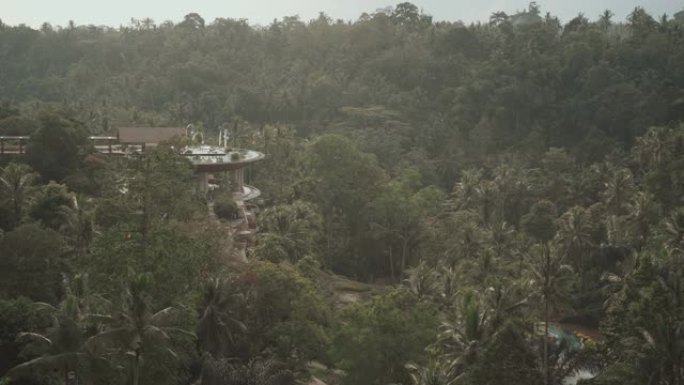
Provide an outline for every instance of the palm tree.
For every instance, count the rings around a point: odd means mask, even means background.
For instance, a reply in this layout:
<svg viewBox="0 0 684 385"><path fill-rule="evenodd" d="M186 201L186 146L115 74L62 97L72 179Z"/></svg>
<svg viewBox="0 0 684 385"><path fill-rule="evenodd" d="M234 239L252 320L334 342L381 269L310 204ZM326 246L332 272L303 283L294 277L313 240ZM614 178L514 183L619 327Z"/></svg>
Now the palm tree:
<svg viewBox="0 0 684 385"><path fill-rule="evenodd" d="M613 295L607 307L608 315L605 329L612 347L612 363L600 376L624 383L653 384L684 384L684 323L681 315L684 310L684 277L679 259L657 266L649 256L643 255L636 270L621 280L615 281L622 286L620 291Z"/></svg>
<svg viewBox="0 0 684 385"><path fill-rule="evenodd" d="M480 214L484 222L488 223L493 218L493 214L496 214L497 190L497 184L493 182L485 180L481 169L469 169L464 171L459 182L456 183L452 191L450 200L455 210L472 210Z"/></svg>
<svg viewBox="0 0 684 385"><path fill-rule="evenodd" d="M636 373L645 384L673 384L680 385L684 383L684 322L680 319L665 319L661 317L647 329L643 329L640 337L632 337L625 340L626 349L631 356L635 358Z"/></svg>
<svg viewBox="0 0 684 385"><path fill-rule="evenodd" d="M438 289L438 298L440 298L445 307L450 307L454 302L454 298L457 294L458 288L460 284L460 271L453 266L453 264L441 262L435 269L436 270Z"/></svg>
<svg viewBox="0 0 684 385"><path fill-rule="evenodd" d="M99 351L90 349L84 345L86 338L86 324L90 309L104 300L100 296L91 294L88 287L87 275L75 275L72 280L64 276L62 282L65 293L65 298L58 307L45 303L35 303L36 308L49 314L52 320L52 325L45 334L26 332L19 335L18 340L27 342L32 351L40 352L41 356L17 366L8 372L8 377L20 377L39 371L58 371L66 384L72 372L76 378L86 384L95 383L100 376L106 373L109 368L107 362Z"/></svg>
<svg viewBox="0 0 684 385"><path fill-rule="evenodd" d="M631 200L635 189L633 177L631 171L628 169L623 168L612 172L608 179L604 184L605 188L602 194L608 213L615 215L619 215L623 214L628 204Z"/></svg>
<svg viewBox="0 0 684 385"><path fill-rule="evenodd" d="M85 384L95 384L100 377L108 372L109 368L108 362L99 351L85 346L86 335L83 321L86 316L82 311L86 307L87 300L78 297L67 287L67 297L58 308L43 302L34 304L38 309L48 312L52 319L52 325L45 334L26 332L19 335L17 340L28 342L27 348L40 353L40 357L30 360L11 369L6 375L10 378L17 378L31 375L36 372L59 372L62 380L65 385L69 383L69 379L72 373L77 382L81 381Z"/></svg>
<svg viewBox="0 0 684 385"><path fill-rule="evenodd" d="M242 331L246 330L245 325L237 319L233 313L236 304L242 302L243 298L239 295L230 293L227 289L228 282L223 279L216 278L209 280L205 288L202 308L197 330L198 341L202 350L209 353L216 358L227 357L231 346L235 342L233 333L236 329Z"/></svg>
<svg viewBox="0 0 684 385"><path fill-rule="evenodd" d="M480 226L480 216L475 212L471 210L461 210L451 214L445 224L444 234L446 238L443 241L446 247L444 259L448 261L453 267L459 262L469 260L476 260L480 258L483 251L483 245L488 244L491 234Z"/></svg>
<svg viewBox="0 0 684 385"><path fill-rule="evenodd" d="M84 340L82 330L75 320L63 313L57 308L45 303L37 303L36 306L51 313L53 324L44 335L37 333L20 333L16 340L23 342L27 342L32 350L40 352L41 356L16 366L7 373L8 378L17 378L29 375L35 372L45 372L58 371L65 385L69 383L69 375L76 372L83 353L82 349Z"/></svg>
<svg viewBox="0 0 684 385"><path fill-rule="evenodd" d="M407 270L407 278L404 279L404 283L412 293L416 295L419 298L427 298L438 297L440 296L439 283L440 276L436 269L428 265L425 261L421 260L418 265L413 268Z"/></svg>
<svg viewBox="0 0 684 385"><path fill-rule="evenodd" d="M517 310L527 303L527 298L520 299L514 287L499 284L488 288L483 293L469 292L463 294L462 302L454 321L443 323L435 343L427 349L437 356L436 366L431 368L422 368L422 372L415 372L417 379L422 379L424 374L429 378L438 378L456 382L473 365L478 363L484 350L492 339L507 325L513 327L509 321L515 319Z"/></svg>
<svg viewBox="0 0 684 385"><path fill-rule="evenodd" d="M86 206L89 199L85 197L78 197L73 196L73 208L65 208L65 222L60 229L70 241L71 246L77 255L81 256L86 254L88 247L93 239L94 235L94 214L93 210L89 210Z"/></svg>
<svg viewBox="0 0 684 385"><path fill-rule="evenodd" d="M464 171L459 182L454 187L452 193L452 201L455 205L455 209L478 209L482 193L482 170L478 169L469 169Z"/></svg>
<svg viewBox="0 0 684 385"><path fill-rule="evenodd" d="M282 245L287 253L290 262L295 263L304 256L316 253L316 245L321 236L322 226L322 218L315 208L310 204L300 201L296 201L291 204L275 206L265 210L260 218L260 224L264 233L271 239Z"/></svg>
<svg viewBox="0 0 684 385"><path fill-rule="evenodd" d="M476 362L481 348L492 331L489 327L490 318L487 309L482 309L476 293L472 292L465 294L462 305L455 320L451 322L447 321L442 324L437 340L430 349L438 354L440 358L450 363L449 371L452 378L457 378L467 366Z"/></svg>
<svg viewBox="0 0 684 385"><path fill-rule="evenodd" d="M500 11L498 12L493 12L490 16L490 24L497 25L498 25L508 20L508 15L504 12Z"/></svg>
<svg viewBox="0 0 684 385"><path fill-rule="evenodd" d="M488 325L489 319L486 311L481 310L480 305L470 295L464 301L464 305L455 321L442 323L436 342L429 349L442 360L448 363L448 377L455 380L464 373L467 367L476 363L490 333Z"/></svg>
<svg viewBox="0 0 684 385"><path fill-rule="evenodd" d="M609 10L605 10L599 17L599 21L598 22L602 29L607 30L612 24L612 19L614 15L614 13L613 12Z"/></svg>
<svg viewBox="0 0 684 385"><path fill-rule="evenodd" d="M142 286L142 280L134 282L125 292L122 310L113 315L98 315L94 316L106 328L86 341L86 346L91 349L107 348L111 351L121 353L125 356L132 356L134 360L132 364L132 385L139 385L140 381L142 360L145 347L156 344L164 346L171 342L171 333L177 333L190 336L194 338L194 334L174 326L177 320L177 312L175 308L169 307L153 313L143 293ZM176 354L170 348L166 347L165 351L175 358Z"/></svg>
<svg viewBox="0 0 684 385"><path fill-rule="evenodd" d="M497 258L501 259L508 256L512 256L516 254L515 236L516 232L509 224L504 221L497 222L489 227L491 232L492 248Z"/></svg>
<svg viewBox="0 0 684 385"><path fill-rule="evenodd" d="M576 270L580 276L582 283L582 289L584 286L585 254L589 253L593 246L592 237L592 232L593 228L591 219L587 210L579 206L574 206L561 216L558 221L558 231L556 236L562 253L574 262Z"/></svg>
<svg viewBox="0 0 684 385"><path fill-rule="evenodd" d="M208 356L205 360L201 376L201 385L289 385L295 383L294 374L282 363L271 359L263 360L253 360L246 364L230 359L215 359Z"/></svg>
<svg viewBox="0 0 684 385"><path fill-rule="evenodd" d="M29 166L19 163L11 163L3 169L0 169L0 197L5 196L10 203L12 210L12 224L16 225L21 219L24 206L31 193L33 183L37 176Z"/></svg>
<svg viewBox="0 0 684 385"><path fill-rule="evenodd" d="M542 244L538 244L534 246L530 255L530 259L529 270L532 276L530 282L533 287L534 292L541 298L544 329L543 358L543 367L544 381L545 385L550 385L549 356L549 348L548 344L549 334L549 327L551 311L552 306L557 305L559 301L563 296L563 282L566 277L564 272L572 270L564 264L564 254L557 251L555 247L548 242Z"/></svg>
<svg viewBox="0 0 684 385"><path fill-rule="evenodd" d="M658 230L665 243L665 249L671 254L684 252L684 209L680 208L680 209L675 210L662 222L661 229Z"/></svg>
<svg viewBox="0 0 684 385"><path fill-rule="evenodd" d="M496 282L494 285L487 288L484 293L483 300L484 306L488 309L490 316L490 324L493 329L497 330L503 326L506 321L520 315L519 310L528 304L529 297L523 295L520 286L516 284L506 284L503 282Z"/></svg>
<svg viewBox="0 0 684 385"><path fill-rule="evenodd" d="M667 143L668 141L668 137L672 135L671 128L656 127L648 130L648 132L639 138L638 137L634 151L641 168L646 171L652 170L658 167L663 159L669 156Z"/></svg>
<svg viewBox="0 0 684 385"><path fill-rule="evenodd" d="M413 385L452 385L456 384L456 379L450 378L448 369L443 364L437 361L431 363L427 366L419 366L415 364L407 364L406 367L410 374Z"/></svg>
<svg viewBox="0 0 684 385"><path fill-rule="evenodd" d="M645 192L637 192L630 204L629 222L631 233L631 237L638 251L645 243L650 234L652 225L662 218L661 212L661 208L659 204L655 202L655 199L652 194Z"/></svg>

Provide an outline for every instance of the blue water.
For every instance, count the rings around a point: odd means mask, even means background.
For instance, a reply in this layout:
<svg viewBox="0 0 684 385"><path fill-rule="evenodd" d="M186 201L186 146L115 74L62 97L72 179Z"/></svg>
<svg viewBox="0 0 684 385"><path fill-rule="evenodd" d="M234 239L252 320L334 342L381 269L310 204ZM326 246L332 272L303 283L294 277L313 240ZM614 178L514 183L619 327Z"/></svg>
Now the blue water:
<svg viewBox="0 0 684 385"><path fill-rule="evenodd" d="M559 341L563 341L566 343L570 350L577 350L581 349L583 345L581 340L574 332L561 328L553 324L549 324L549 334L555 338Z"/></svg>

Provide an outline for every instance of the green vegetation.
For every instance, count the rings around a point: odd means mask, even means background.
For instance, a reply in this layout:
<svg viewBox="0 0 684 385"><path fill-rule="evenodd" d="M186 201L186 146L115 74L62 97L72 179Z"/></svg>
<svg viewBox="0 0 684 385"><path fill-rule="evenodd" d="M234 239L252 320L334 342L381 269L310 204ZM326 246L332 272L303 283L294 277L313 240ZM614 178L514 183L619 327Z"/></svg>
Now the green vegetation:
<svg viewBox="0 0 684 385"><path fill-rule="evenodd" d="M237 204L233 199L232 194L227 192L223 192L214 199L214 212L218 218L228 220L234 220L239 218L239 212Z"/></svg>
<svg viewBox="0 0 684 385"><path fill-rule="evenodd" d="M409 2L346 22L332 20L324 14L308 23L290 16L256 28L241 20L221 19L209 22L192 13L179 23L136 20L120 28L77 26L32 28L0 24L0 102L0 135L31 135L25 154L0 156L0 384L190 384L213 385L306 383L314 375L332 384L408 385L561 384L579 370L597 375L585 384L684 384L684 34L683 13L657 19L638 8L622 23L608 11L592 21L580 15L564 24L535 5L513 14L495 13L484 23L435 22ZM247 253L248 262L236 262L228 223L241 218L233 195L221 190L211 200L200 190L190 162L178 153L179 142L147 147L144 155L127 157L98 155L87 138L122 126L201 126L207 142L226 129L231 147L265 152L263 163L245 170L245 181L263 191L260 199L248 202L245 222L254 225L249 206L257 204L257 236ZM568 328L589 335L579 347L551 334ZM211 205L221 222L207 214Z"/></svg>

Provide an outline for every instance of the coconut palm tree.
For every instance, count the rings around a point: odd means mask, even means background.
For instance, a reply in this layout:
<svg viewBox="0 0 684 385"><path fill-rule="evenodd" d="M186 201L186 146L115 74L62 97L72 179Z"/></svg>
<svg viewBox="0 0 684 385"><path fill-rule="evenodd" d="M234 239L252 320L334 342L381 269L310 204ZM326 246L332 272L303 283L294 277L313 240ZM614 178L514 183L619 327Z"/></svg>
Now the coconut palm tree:
<svg viewBox="0 0 684 385"><path fill-rule="evenodd" d="M60 373L63 384L68 385L69 377L76 372L83 354L83 345L84 337L81 329L77 322L56 308L46 303L38 303L36 306L50 313L53 323L45 334L25 332L18 335L17 340L21 342L26 342L29 349L40 354L40 356L12 368L6 375L10 378L18 378L30 375L36 372L51 372L56 371Z"/></svg>
<svg viewBox="0 0 684 385"><path fill-rule="evenodd" d="M491 233L481 226L480 216L475 212L471 210L462 210L450 214L449 219L445 221L444 236L445 253L444 258L453 266L462 261L479 259L484 250L483 246L490 243Z"/></svg>
<svg viewBox="0 0 684 385"><path fill-rule="evenodd" d="M73 196L73 207L69 208L65 208L65 220L63 225L61 226L60 231L65 234L74 252L79 256L85 255L92 240L95 234L94 223L94 211L87 207L89 199L83 196L79 197Z"/></svg>
<svg viewBox="0 0 684 385"><path fill-rule="evenodd" d="M655 127L648 130L646 134L638 138L634 151L636 159L644 170L652 170L660 165L662 160L668 156L668 148L667 146L668 136L672 134L671 129L662 127Z"/></svg>
<svg viewBox="0 0 684 385"><path fill-rule="evenodd" d="M549 242L542 244L538 244L533 247L529 256L529 271L531 275L530 280L531 290L541 299L544 329L543 360L544 384L550 385L549 356L549 326L552 307L558 306L564 296L564 285L563 284L568 275L564 273L573 271L570 267L564 264L564 254L557 251L557 247Z"/></svg>
<svg viewBox="0 0 684 385"><path fill-rule="evenodd" d="M18 340L27 342L27 348L34 352L38 352L40 356L15 367L7 373L7 377L14 378L29 376L36 372L59 372L63 384L68 384L70 376L85 384L93 384L109 372L109 364L102 353L85 345L86 333L85 320L88 316L86 312L90 307L95 297L88 296L87 281L84 276L78 276L72 281L64 279L66 298L58 307L45 303L35 303L37 308L48 313L52 319L52 326L43 334L30 332L22 333L18 336Z"/></svg>
<svg viewBox="0 0 684 385"><path fill-rule="evenodd" d="M8 200L12 210L12 226L16 225L21 219L24 207L32 191L32 186L38 175L28 166L20 163L11 163L4 168L0 170L0 197Z"/></svg>
<svg viewBox="0 0 684 385"><path fill-rule="evenodd" d="M200 385L288 385L296 383L294 375L283 363L269 359L264 360L258 359L253 360L246 364L243 364L233 359L215 359L208 356L204 363Z"/></svg>
<svg viewBox="0 0 684 385"><path fill-rule="evenodd" d="M290 262L295 263L304 256L317 253L316 244L320 239L322 228L322 218L315 208L310 204L300 201L296 201L291 204L274 206L264 211L260 218L260 225L265 238L271 241L272 244L281 246L286 253Z"/></svg>
<svg viewBox="0 0 684 385"><path fill-rule="evenodd" d="M482 299L484 306L488 309L490 320L490 324L492 328L498 330L508 319L515 318L521 314L519 314L520 309L528 305L529 296L523 295L520 285L514 284L509 284L499 281L486 289Z"/></svg>
<svg viewBox="0 0 684 385"><path fill-rule="evenodd" d="M483 171L479 169L469 169L464 171L459 182L454 187L452 193L452 202L455 206L455 209L478 209L480 205L480 201L482 193L482 175Z"/></svg>
<svg viewBox="0 0 684 385"><path fill-rule="evenodd" d="M489 322L490 321L488 309L483 309L476 293L471 292L464 295L462 304L454 321L443 322L436 343L429 348L438 354L440 358L451 364L449 370L452 377L457 377L469 365L476 362L481 348L491 333Z"/></svg>
<svg viewBox="0 0 684 385"><path fill-rule="evenodd" d="M635 358L636 373L644 384L674 384L679 385L684 384L684 322L680 319L671 319L659 318L647 330L643 328L641 337L626 338L625 343L629 355Z"/></svg>
<svg viewBox="0 0 684 385"><path fill-rule="evenodd" d="M494 178L493 183L498 194L499 219L507 221L508 223L517 228L520 219L525 212L529 200L532 195L531 191L534 187L531 181L531 172L520 167L515 167L508 165L501 165L494 170Z"/></svg>
<svg viewBox="0 0 684 385"><path fill-rule="evenodd" d="M563 255L574 263L574 266L582 281L582 288L584 288L584 281L585 259L586 255L590 253L593 246L592 235L593 225L588 211L582 207L578 206L574 206L564 213L558 220L558 230L556 236L560 248L560 252L565 254Z"/></svg>
<svg viewBox="0 0 684 385"><path fill-rule="evenodd" d="M449 380L444 383L456 383L472 365L476 365L480 360L483 352L487 347L489 343L500 331L506 324L510 329L514 323L507 322L516 318L516 312L527 303L526 298L520 299L515 287L500 284L490 287L480 293L476 292L470 292L462 293L462 302L453 321L448 321L443 323L435 343L427 349L437 357L434 367L423 368L419 371L414 371L413 380Z"/></svg>
<svg viewBox="0 0 684 385"><path fill-rule="evenodd" d="M235 317L235 305L239 304L245 299L237 294L230 293L227 289L229 282L224 279L216 278L209 280L205 287L202 307L200 311L200 317L197 328L197 333L199 345L201 349L216 358L227 357L231 347L234 343L234 331L246 331L246 326Z"/></svg>
<svg viewBox="0 0 684 385"><path fill-rule="evenodd" d="M419 366L413 363L405 365L410 374L413 385L452 385L456 384L456 379L450 378L448 369L443 364L438 361L434 361L427 366Z"/></svg>
<svg viewBox="0 0 684 385"><path fill-rule="evenodd" d="M609 214L616 215L622 215L628 207L628 203L632 200L635 188L632 172L628 169L624 168L616 170L610 174L604 184L605 188L602 194L603 199Z"/></svg>
<svg viewBox="0 0 684 385"><path fill-rule="evenodd" d="M666 249L670 254L675 253L680 253L684 252L684 209L680 208L680 209L675 210L663 221L659 232L664 241Z"/></svg>
<svg viewBox="0 0 684 385"><path fill-rule="evenodd" d="M437 271L437 269L430 266L423 260L421 260L418 265L407 270L407 278L404 279L404 283L411 292L420 298L439 298L441 293L439 286L440 275Z"/></svg>
<svg viewBox="0 0 684 385"><path fill-rule="evenodd" d="M142 280L138 280L129 286L125 291L122 309L112 315L93 315L104 328L101 332L89 338L86 342L86 346L91 350L106 349L113 353L119 353L126 357L132 357L132 385L139 385L141 376L142 360L146 347L156 344L166 346L165 351L175 359L177 354L167 346L171 343L171 334L175 333L195 337L192 333L175 326L177 321L177 309L169 307L157 312L152 311L144 294Z"/></svg>
<svg viewBox="0 0 684 385"><path fill-rule="evenodd" d="M647 192L637 192L629 206L629 213L628 218L630 226L631 237L638 251L645 243L651 232L652 225L658 222L662 216L661 207L656 201L653 195Z"/></svg>
<svg viewBox="0 0 684 385"><path fill-rule="evenodd" d="M487 311L481 309L478 301L474 299L474 295L466 295L462 308L454 321L448 321L443 323L435 343L428 348L442 360L448 363L448 377L455 380L464 373L467 367L476 363L491 331L488 324L489 320Z"/></svg>
<svg viewBox="0 0 684 385"><path fill-rule="evenodd" d="M684 312L684 277L680 259L657 265L648 255L643 255L636 270L617 283L622 284L621 290L612 297L609 304L605 330L611 344L611 362L599 377L605 383L644 384L652 385L669 384L684 385L684 323L682 316Z"/></svg>

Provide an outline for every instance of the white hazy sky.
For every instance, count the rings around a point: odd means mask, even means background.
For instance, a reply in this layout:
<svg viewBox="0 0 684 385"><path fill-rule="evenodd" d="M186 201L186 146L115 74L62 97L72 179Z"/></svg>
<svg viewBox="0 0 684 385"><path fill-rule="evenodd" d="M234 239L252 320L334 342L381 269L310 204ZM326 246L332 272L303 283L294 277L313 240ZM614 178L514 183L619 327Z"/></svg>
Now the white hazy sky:
<svg viewBox="0 0 684 385"><path fill-rule="evenodd" d="M298 15L305 21L316 17L321 10L334 19L356 20L361 13L370 12L402 1L387 0L174 0L0 0L0 18L5 24L16 25L22 23L36 27L46 21L54 25L66 25L70 19L79 24L107 25L117 27L122 24L128 24L131 18L142 18L149 17L158 22L167 20L180 21L186 13L198 12L208 23L218 17L249 19L250 24L268 25L273 19L285 16ZM542 13L548 12L567 21L582 11L588 18L593 19L606 8L616 13L616 20L623 20L635 6L640 6L656 17L665 13L670 15L684 9L684 0L538 0ZM529 0L414 0L413 3L438 20L486 21L492 12L501 10L510 13L527 7Z"/></svg>

